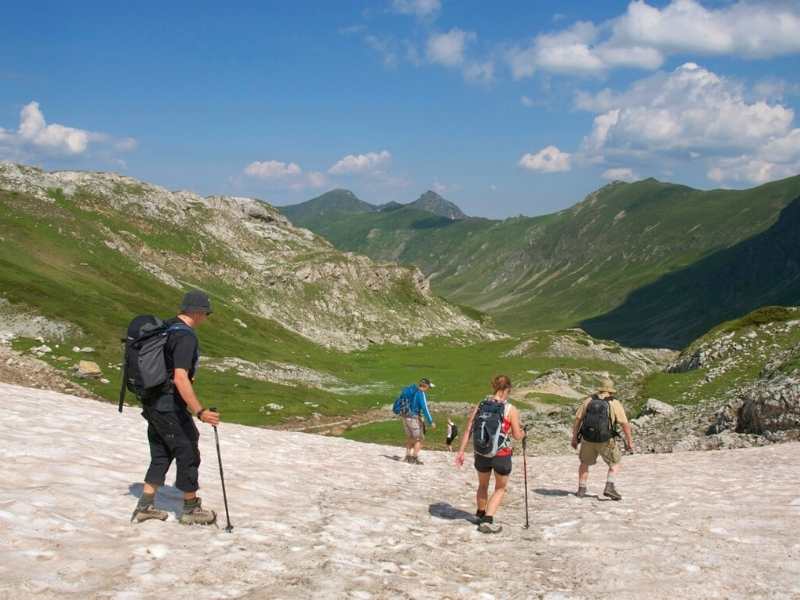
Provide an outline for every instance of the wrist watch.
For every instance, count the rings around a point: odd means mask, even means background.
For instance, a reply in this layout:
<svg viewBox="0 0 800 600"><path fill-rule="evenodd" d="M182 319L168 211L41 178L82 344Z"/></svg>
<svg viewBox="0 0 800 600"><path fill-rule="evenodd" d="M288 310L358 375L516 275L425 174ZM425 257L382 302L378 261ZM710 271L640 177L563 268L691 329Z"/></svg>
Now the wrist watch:
<svg viewBox="0 0 800 600"><path fill-rule="evenodd" d="M206 408L202 408L196 415L196 416L198 419L198 420L202 421L202 414L207 410Z"/></svg>

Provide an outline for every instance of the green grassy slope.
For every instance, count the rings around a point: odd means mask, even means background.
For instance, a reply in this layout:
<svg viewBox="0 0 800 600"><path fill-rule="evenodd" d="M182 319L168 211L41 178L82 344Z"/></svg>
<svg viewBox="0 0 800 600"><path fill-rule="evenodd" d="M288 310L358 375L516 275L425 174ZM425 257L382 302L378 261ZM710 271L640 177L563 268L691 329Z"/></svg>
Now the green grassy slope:
<svg viewBox="0 0 800 600"><path fill-rule="evenodd" d="M616 309L635 290L760 233L775 223L781 210L800 194L800 175L747 190L715 190L706 192L649 179L630 184L618 182L605 186L570 209L541 217L500 220L468 219L454 222L404 208L386 212L350 215L345 219L329 218L320 223L304 223L342 249L361 252L377 259L390 259L416 265L431 276L435 290L449 300L487 310L502 327L515 331L571 326ZM683 331L683 340L692 334L692 326L679 320L667 324L650 320L642 327L640 340L663 340L666 327ZM615 327L604 329L605 335L615 335Z"/></svg>
<svg viewBox="0 0 800 600"><path fill-rule="evenodd" d="M596 337L611 337L627 345L684 346L721 322L736 318L761 306L800 303L800 196L783 210L778 221L768 229L744 241L706 257L686 268L668 274L649 285L634 291L622 305L605 315L583 322L581 327Z"/></svg>
<svg viewBox="0 0 800 600"><path fill-rule="evenodd" d="M232 280L241 251L204 232L203 223L214 216L209 207L195 206L182 224L166 222L158 211L150 215L131 206L121 211L105 197L95 196L79 187L69 192L54 187L46 198L0 188L0 295L14 307L73 324L77 329L64 340L46 340L54 350L44 358L67 375L81 357L97 361L110 383L91 380L83 382L101 397L114 401L119 387L120 337L132 315L144 313L172 316L183 292L144 269L140 263L119 250L111 241L127 240L156 255L182 262L181 287L200 286L209 291L215 306L214 316L198 331L204 363L231 356L256 363L270 361L295 365L337 377L341 384L323 389L302 383L286 385L251 379L232 370L217 372L201 365L196 385L205 405L218 405L229 420L260 426L313 420L313 413L331 417L362 412L391 402L400 387L427 375L437 383L433 401L472 401L483 396L493 375L505 371L516 379L528 378L527 371L579 365L580 361L548 356L543 352L513 357L503 357L517 342L511 339L465 345L450 338L425 337L416 345L374 344L363 350L345 353L334 347L325 348L248 309L253 303L236 301L248 292L245 284ZM391 300L383 327L390 328L419 297L411 290L390 289ZM317 298L286 294L284 302L290 302L309 319L314 319ZM299 270L330 250L294 257ZM23 337L13 342L22 352L40 343ZM73 346L92 346L96 350L88 356L72 350ZM599 362L595 367L616 372L618 365ZM237 243L254 244L261 238L241 237ZM251 261L257 259L260 246L253 245ZM139 193L120 189L118 193Z"/></svg>

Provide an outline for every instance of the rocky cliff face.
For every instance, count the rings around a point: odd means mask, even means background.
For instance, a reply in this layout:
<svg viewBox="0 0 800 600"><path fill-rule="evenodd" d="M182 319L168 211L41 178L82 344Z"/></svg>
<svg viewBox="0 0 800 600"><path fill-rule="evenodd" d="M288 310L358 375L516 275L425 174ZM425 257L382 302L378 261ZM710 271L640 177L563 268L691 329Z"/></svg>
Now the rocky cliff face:
<svg viewBox="0 0 800 600"><path fill-rule="evenodd" d="M273 207L252 198L216 196L204 198L187 191L174 192L127 177L109 173L52 172L0 162L0 189L14 194L10 201L14 209L29 216L56 214L91 226L104 245L136 263L141 272L179 290L192 285L225 291L221 301L235 304L251 313L277 321L286 328L322 345L348 350L366 347L370 342L406 344L432 334L467 340L495 336L481 325L433 295L426 279L418 269L376 263L365 257L340 252L310 231L295 227ZM66 244L83 236L78 228L57 227Z"/></svg>
<svg viewBox="0 0 800 600"><path fill-rule="evenodd" d="M674 383L665 389L671 390L668 399L675 407L669 411L645 411L633 422L645 449L660 451L704 449L751 446L800 439L800 309L771 307L754 312L740 320L725 325L696 342L666 368Z"/></svg>

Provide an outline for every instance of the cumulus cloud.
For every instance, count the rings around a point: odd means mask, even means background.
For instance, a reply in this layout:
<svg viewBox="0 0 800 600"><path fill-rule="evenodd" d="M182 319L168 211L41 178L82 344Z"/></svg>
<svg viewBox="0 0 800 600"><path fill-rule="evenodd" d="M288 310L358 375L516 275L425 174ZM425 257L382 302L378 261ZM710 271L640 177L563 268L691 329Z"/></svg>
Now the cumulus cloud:
<svg viewBox="0 0 800 600"><path fill-rule="evenodd" d="M306 172L296 163L272 160L265 161L255 161L247 165L244 170L245 175L291 189L298 190L308 188L318 188L326 185L327 180L324 174L316 171Z"/></svg>
<svg viewBox="0 0 800 600"><path fill-rule="evenodd" d="M284 178L299 175L303 172L301 168L297 163L289 163L273 160L268 161L256 161L249 164L245 169L245 174L254 177L265 179Z"/></svg>
<svg viewBox="0 0 800 600"><path fill-rule="evenodd" d="M429 35L425 49L425 56L429 63L436 64L449 68L460 69L466 82L487 84L494 80L495 68L495 61L491 58L484 60L467 60L467 47L478 38L474 32L464 31L456 27L445 33L433 33Z"/></svg>
<svg viewBox="0 0 800 600"><path fill-rule="evenodd" d="M635 82L626 91L616 92L607 89L593 95L580 93L575 101L578 108L596 113L591 131L584 137L579 155L583 162L601 163L609 159L634 159L647 163L670 157L705 157L710 165L707 174L713 181L746 181L758 183L797 171L800 158L800 130L793 127L794 111L783 104L750 99L751 94L739 82L722 77L694 63L686 63L669 73L658 73Z"/></svg>
<svg viewBox="0 0 800 600"><path fill-rule="evenodd" d="M555 146L551 145L544 148L535 154L526 153L519 160L518 165L528 170L543 172L558 172L569 171L571 168L571 154L560 150Z"/></svg>
<svg viewBox="0 0 800 600"><path fill-rule="evenodd" d="M476 39L476 35L472 32L468 32L457 28L454 28L445 33L435 33L430 35L427 41L426 50L426 56L430 62L449 67L453 67L463 65L465 58L465 51L468 43Z"/></svg>
<svg viewBox="0 0 800 600"><path fill-rule="evenodd" d="M514 79L530 78L537 70L580 75L601 75L610 69L618 67L632 67L650 70L658 69L669 55L691 52L704 55L728 55L759 59L800 52L800 7L787 4L740 2L714 9L706 8L695 0L674 0L661 9L641 0L629 3L625 13L605 23L578 22L563 30L539 35L526 44L512 48L506 57Z"/></svg>
<svg viewBox="0 0 800 600"><path fill-rule="evenodd" d="M427 18L435 15L441 10L441 0L392 0L392 7L394 11L403 14L413 15L419 18Z"/></svg>
<svg viewBox="0 0 800 600"><path fill-rule="evenodd" d="M648 5L645 1L631 2L625 14L613 21L611 43L622 47L641 46L655 48L666 53L693 52L712 55L734 55L752 58L768 58L800 51L800 36L796 35L800 27L800 10L797 5L782 5L770 2L740 2L715 9L708 9L695 0L674 0L662 9Z"/></svg>
<svg viewBox="0 0 800 600"><path fill-rule="evenodd" d="M638 177L632 169L628 168L610 168L602 173L602 177L609 180L613 180L632 181L637 179Z"/></svg>
<svg viewBox="0 0 800 600"><path fill-rule="evenodd" d="M137 141L132 138L116 139L107 134L85 130L54 123L48 124L38 102L33 101L23 107L20 113L20 121L16 132L0 128L0 151L5 153L14 148L17 153L50 156L77 156L85 154L93 144L103 146L108 150L123 152L134 150Z"/></svg>
<svg viewBox="0 0 800 600"><path fill-rule="evenodd" d="M380 171L391 159L391 153L386 150L378 152L371 152L364 154L351 154L344 157L335 163L327 172L334 175L360 174Z"/></svg>
<svg viewBox="0 0 800 600"><path fill-rule="evenodd" d="M686 63L670 73L660 73L635 83L626 92L616 93L606 90L594 96L582 95L578 97L577 104L579 108L601 113L595 119L592 132L585 140L585 148L590 152L622 152L639 150L654 151L743 148L751 149L761 146L774 137L786 135L795 116L791 108L762 101L748 102L741 86L693 63Z"/></svg>

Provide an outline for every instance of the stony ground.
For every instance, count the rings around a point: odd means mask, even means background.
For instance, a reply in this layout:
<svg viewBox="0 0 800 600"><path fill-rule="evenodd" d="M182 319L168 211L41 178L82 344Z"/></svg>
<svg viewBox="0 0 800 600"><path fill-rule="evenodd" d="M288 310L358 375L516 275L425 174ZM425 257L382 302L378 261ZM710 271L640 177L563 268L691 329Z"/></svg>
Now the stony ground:
<svg viewBox="0 0 800 600"><path fill-rule="evenodd" d="M50 392L0 384L4 431L0 454L6 467L0 482L0 598L118 598L192 598L616 598L800 598L800 490L799 443L721 452L628 456L618 486L626 499L617 503L594 497L574 498L576 459L570 456L529 458L530 529L524 529L522 461L516 458L512 486L499 517L505 530L497 536L482 536L467 519L473 510L474 470L453 468L450 455L427 453L423 467L397 462L395 449L312 435L224 425L220 429L234 531L182 527L175 518L180 505L179 493L172 487L163 489L157 503L172 513L167 523L128 524L146 462L145 423L134 409L119 415L112 405ZM204 504L223 509L212 432L202 425ZM602 469L596 466L589 492L602 491Z"/></svg>

